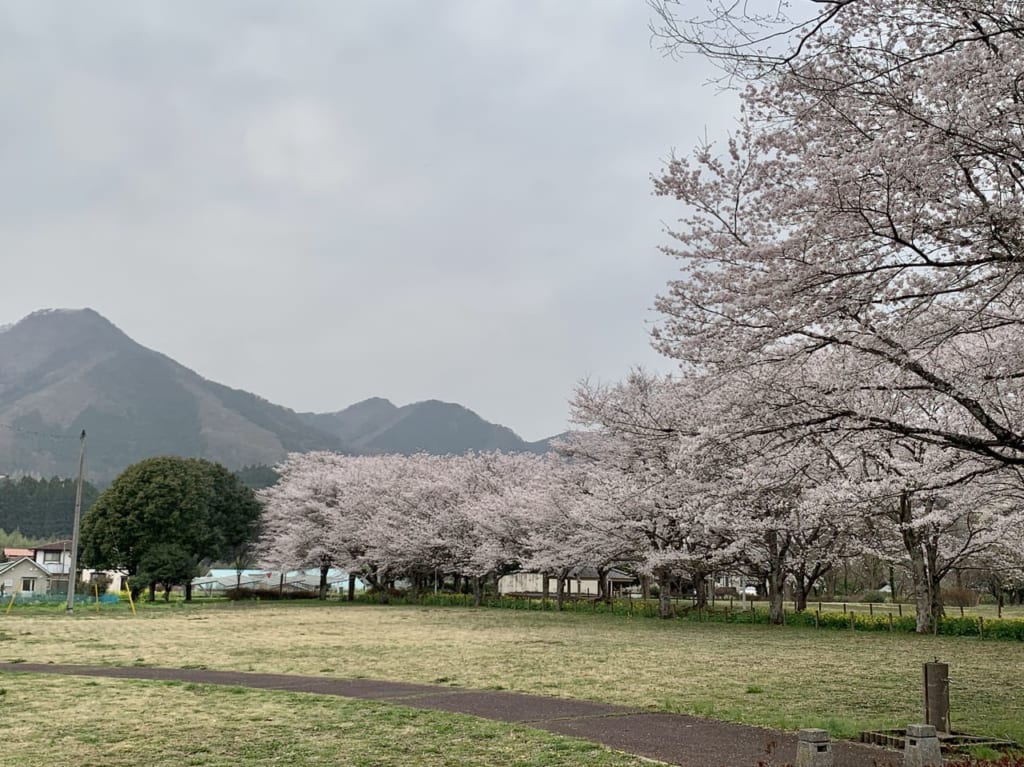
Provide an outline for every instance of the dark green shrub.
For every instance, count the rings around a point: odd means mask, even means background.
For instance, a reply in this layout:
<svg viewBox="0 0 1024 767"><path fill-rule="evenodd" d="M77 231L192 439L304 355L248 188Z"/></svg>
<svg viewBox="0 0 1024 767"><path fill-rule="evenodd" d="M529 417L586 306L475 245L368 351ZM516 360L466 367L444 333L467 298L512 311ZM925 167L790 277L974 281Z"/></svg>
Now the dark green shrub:
<svg viewBox="0 0 1024 767"><path fill-rule="evenodd" d="M946 763L951 767L1024 767L1024 754L1016 753L1018 754L1005 754L998 758L993 759L969 757L954 757Z"/></svg>
<svg viewBox="0 0 1024 767"><path fill-rule="evenodd" d="M869 590L864 592L860 596L860 601L866 603L883 603L887 597L883 592L876 590Z"/></svg>
<svg viewBox="0 0 1024 767"><path fill-rule="evenodd" d="M232 601L259 600L297 600L318 599L318 593L314 591L310 592L302 591L293 591L287 590L282 592L277 589L267 588L233 588L225 590L225 596Z"/></svg>
<svg viewBox="0 0 1024 767"><path fill-rule="evenodd" d="M942 600L945 605L956 607L972 607L977 605L980 600L980 595L975 591L971 589L963 587L955 587L942 590Z"/></svg>
<svg viewBox="0 0 1024 767"><path fill-rule="evenodd" d="M991 639L1024 641L1024 620L1016 619L991 619L984 621L984 639Z"/></svg>
<svg viewBox="0 0 1024 767"><path fill-rule="evenodd" d="M975 617L943 617L939 624L939 633L951 636L979 636L979 620Z"/></svg>

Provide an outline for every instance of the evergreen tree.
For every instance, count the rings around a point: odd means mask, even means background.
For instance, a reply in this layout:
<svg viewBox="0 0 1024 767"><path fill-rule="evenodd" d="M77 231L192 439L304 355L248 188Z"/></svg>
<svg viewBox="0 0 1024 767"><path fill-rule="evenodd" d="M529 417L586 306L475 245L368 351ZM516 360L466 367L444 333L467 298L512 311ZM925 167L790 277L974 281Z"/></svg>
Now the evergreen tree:
<svg viewBox="0 0 1024 767"><path fill-rule="evenodd" d="M158 582L168 588L176 584L186 583L186 599L191 596L188 586L202 563L232 556L254 538L261 508L252 491L222 465L195 458L160 457L143 460L127 468L97 500L82 522L81 540L83 564L102 569L122 569L135 578L135 590L142 583L149 585L152 594Z"/></svg>

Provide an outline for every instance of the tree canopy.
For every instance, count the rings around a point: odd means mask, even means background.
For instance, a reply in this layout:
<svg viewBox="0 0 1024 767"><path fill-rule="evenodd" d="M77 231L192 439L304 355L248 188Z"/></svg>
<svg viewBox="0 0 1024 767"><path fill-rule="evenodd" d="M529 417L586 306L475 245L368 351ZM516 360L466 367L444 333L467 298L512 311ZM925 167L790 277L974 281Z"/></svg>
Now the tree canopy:
<svg viewBox="0 0 1024 767"><path fill-rule="evenodd" d="M771 410L757 427L782 431L874 430L975 454L995 464L1024 465L1024 430L1019 419L1024 348L1019 344L1024 296L1021 265L1024 134L1021 130L1024 22L1019 3L1003 0L940 2L933 0L846 0L802 5L819 11L813 23L797 25L787 53L753 55L741 39L728 51L735 70L751 79L741 94L742 112L738 130L723 147L700 143L690 157L675 157L656 180L657 193L677 198L686 208L664 250L681 260L683 273L657 302L663 317L655 340L663 352L712 375L773 375ZM709 26L679 24L677 33L708 53ZM759 20L732 18L736 29Z"/></svg>
<svg viewBox="0 0 1024 767"><path fill-rule="evenodd" d="M253 492L223 466L202 459L169 457L145 459L127 468L98 499L82 521L82 561L90 567L122 569L148 585L188 583L202 564L217 559L229 559L256 537L261 508Z"/></svg>

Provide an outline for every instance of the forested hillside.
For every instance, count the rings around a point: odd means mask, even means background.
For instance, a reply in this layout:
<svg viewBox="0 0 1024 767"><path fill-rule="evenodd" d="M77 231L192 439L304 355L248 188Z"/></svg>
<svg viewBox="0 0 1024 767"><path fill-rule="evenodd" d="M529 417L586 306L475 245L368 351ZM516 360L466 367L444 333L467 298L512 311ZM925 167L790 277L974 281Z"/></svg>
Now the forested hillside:
<svg viewBox="0 0 1024 767"><path fill-rule="evenodd" d="M19 531L26 537L36 539L47 539L69 537L72 533L76 486L76 480L59 478L41 479L24 477L17 479L0 479L0 529L8 532ZM98 490L90 483L86 482L83 486L82 513L86 512L98 496Z"/></svg>

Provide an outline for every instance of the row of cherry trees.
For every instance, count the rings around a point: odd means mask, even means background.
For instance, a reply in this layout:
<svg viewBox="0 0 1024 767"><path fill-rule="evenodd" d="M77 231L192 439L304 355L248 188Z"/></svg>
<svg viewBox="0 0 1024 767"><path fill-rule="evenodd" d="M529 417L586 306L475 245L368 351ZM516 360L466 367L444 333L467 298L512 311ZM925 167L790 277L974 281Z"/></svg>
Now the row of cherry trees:
<svg viewBox="0 0 1024 767"><path fill-rule="evenodd" d="M323 452L292 455L277 470L281 476L276 486L260 491L265 508L261 556L266 562L283 566L318 565L323 575L334 565L358 573L386 599L387 589L397 578L409 579L416 589L440 573L469 578L479 600L483 578L528 559L543 531L538 525L555 496L548 491L556 477L553 458L524 454L489 454L441 457L424 454L355 457Z"/></svg>
<svg viewBox="0 0 1024 767"><path fill-rule="evenodd" d="M1006 581L1019 576L1024 537L1021 521L1024 457L1024 12L1018 0L801 0L752 17L753 3L714 3L706 18L681 19L677 0L655 0L657 34L670 51L695 49L721 62L727 82L740 83L741 112L735 133L722 148L702 142L690 156L673 158L654 180L657 193L678 200L682 213L664 250L680 263L680 274L657 301L656 348L681 366L673 378L636 372L619 384L579 387L573 407L577 425L558 457L468 456L463 458L294 456L282 467L282 483L267 493L270 550L289 560L316 558L359 568L371 581L439 568L477 578L513 565L556 574L573 565L627 565L664 583L683 573L695 583L724 568L738 568L768 583L772 615L780 620L783 583L791 581L802 603L816 582L843 557L866 552L906 569L913 585L920 631L929 631L942 611L940 582L955 567L984 567Z"/></svg>
<svg viewBox="0 0 1024 767"><path fill-rule="evenodd" d="M608 524L625 523L646 535L651 552L642 566L660 578L682 571L697 583L713 572L737 570L768 586L771 618L781 622L784 584L791 583L800 610L820 580L841 562L857 555L870 555L903 570L909 578L917 609L919 631L929 631L942 612L941 582L951 571L969 569L979 581L982 573L1000 575L1007 583L1020 581L1024 560L1021 488L1015 475L969 454L878 431L839 430L781 434L748 428L763 407L769 391L722 376L657 377L637 372L619 385L580 388L575 403L577 419L589 428L568 438L565 448L575 470L605 479L589 489L607 502L591 508L610 515Z"/></svg>
<svg viewBox="0 0 1024 767"><path fill-rule="evenodd" d="M707 598L704 586L714 573L733 572L767 585L771 617L781 622L784 587L788 581L801 610L815 587L839 562L866 553L904 569L913 585L922 632L941 611L940 580L955 568L1003 572L1008 580L1021 576L1023 527L1017 490L997 473L980 470L975 460L946 463L940 451L893 439L884 445L843 436L757 450L728 436L729 393L693 390L694 381L636 373L618 385L579 388L574 411L582 428L565 438L557 454L399 455L353 457L330 453L294 454L279 467L280 482L260 493L265 505L262 559L278 566L338 566L359 574L383 595L397 578L423 589L440 574L467 578L478 601L484 579L520 569L556 577L560 602L569 572L580 566L596 567L601 577L614 565L653 579L660 585L661 615L670 615L670 583L681 577L696 585L699 605Z"/></svg>
<svg viewBox="0 0 1024 767"><path fill-rule="evenodd" d="M903 560L913 579L922 632L941 613L940 579L959 561L984 554L999 574L1013 575L1019 552L1024 426L1024 11L1016 0L831 0L764 5L722 4L706 17L682 18L676 0L653 2L660 18L654 29L669 51L696 50L721 63L726 80L741 84L738 129L723 148L701 143L689 157L675 157L655 180L657 193L677 199L685 209L665 250L681 262L681 275L656 303L664 319L654 333L658 349L681 363L691 413L669 424L704 477L730 481L748 505L752 528L767 525L766 563L795 552L781 519L796 512L806 516L795 529L814 531L841 521L842 532L828 550L873 549L883 558Z"/></svg>

